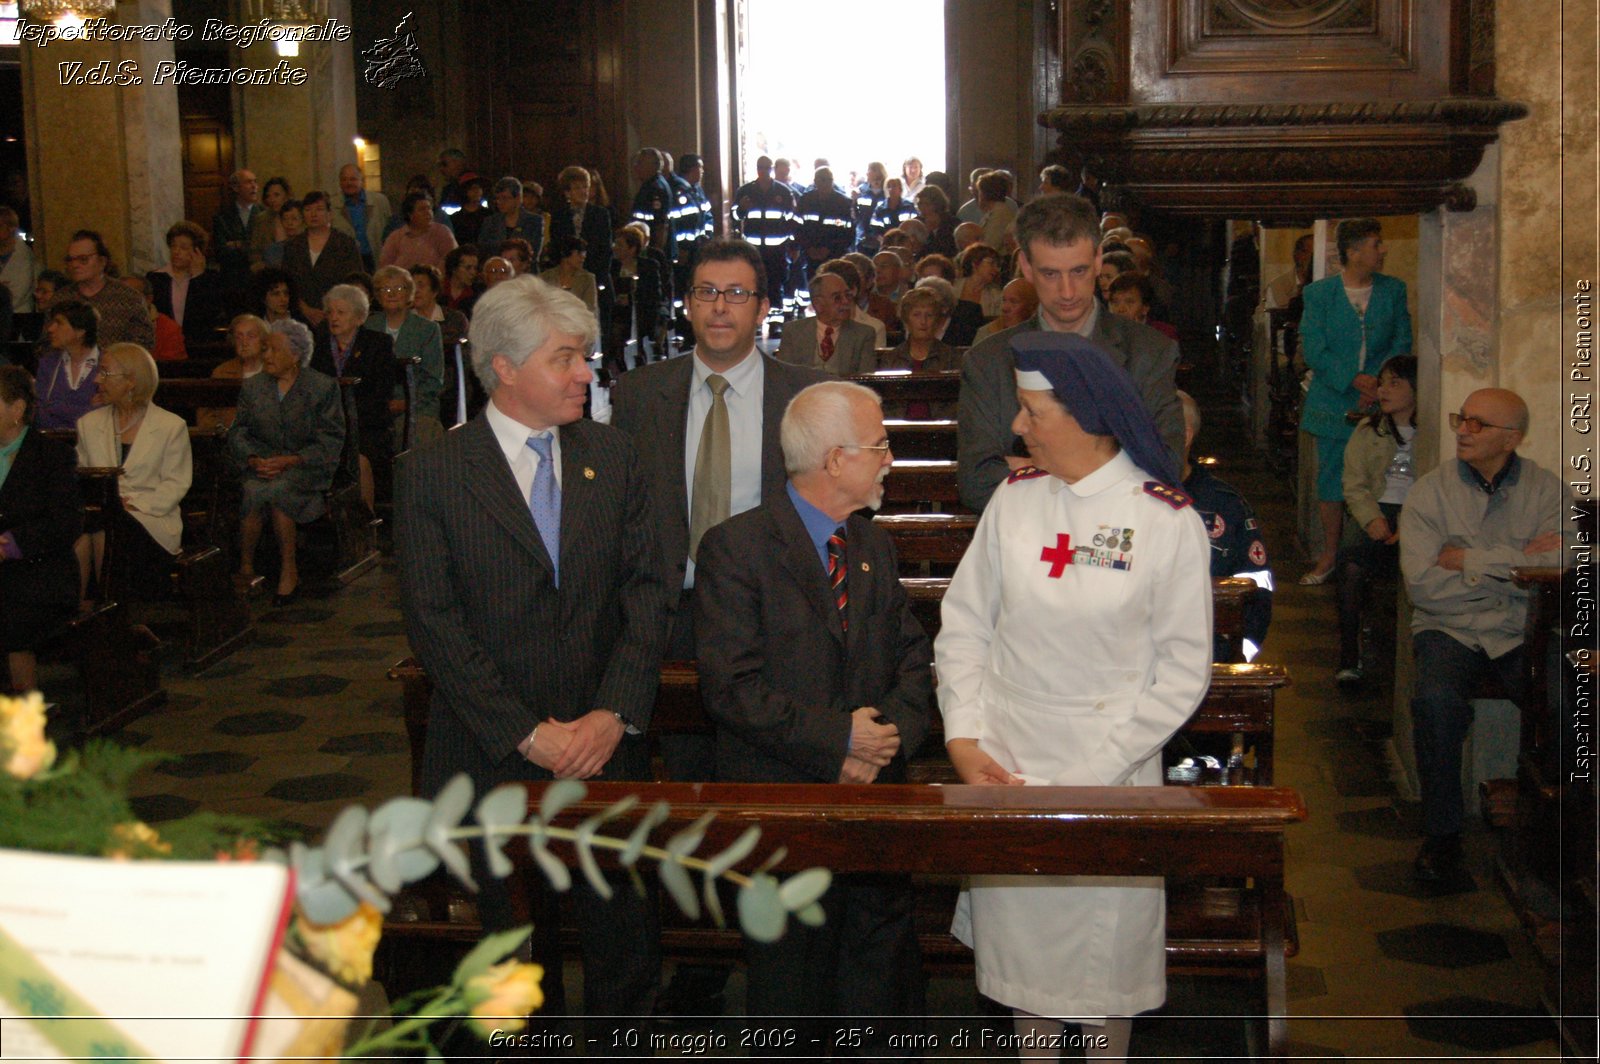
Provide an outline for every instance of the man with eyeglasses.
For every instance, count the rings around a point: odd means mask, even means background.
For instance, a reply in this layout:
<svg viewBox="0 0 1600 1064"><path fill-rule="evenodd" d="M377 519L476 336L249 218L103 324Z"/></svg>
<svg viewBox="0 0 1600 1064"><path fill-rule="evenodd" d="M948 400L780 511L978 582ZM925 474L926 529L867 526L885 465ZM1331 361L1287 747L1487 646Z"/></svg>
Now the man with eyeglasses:
<svg viewBox="0 0 1600 1064"><path fill-rule="evenodd" d="M756 349L756 337L768 310L763 255L743 240L717 240L703 246L692 276L686 308L696 343L691 354L646 365L620 375L612 389L612 425L629 434L637 446L658 515L656 524L666 579L680 590L669 618L668 659L689 660L698 657L692 605L696 580L695 558L700 539L710 527L782 494L786 476L778 426L791 399L807 386L826 378L821 372L769 360ZM726 970L682 967L662 997L661 1013L687 1016L720 1013ZM715 778L712 743L704 736L663 736L662 752L669 775L677 781L708 781Z"/></svg>
<svg viewBox="0 0 1600 1064"><path fill-rule="evenodd" d="M854 301L847 282L836 273L818 273L812 284L812 304L814 315L791 323L784 333L777 356L778 361L818 369L834 376L848 376L876 372L877 366L874 333L869 327L853 321Z"/></svg>
<svg viewBox="0 0 1600 1064"><path fill-rule="evenodd" d="M110 252L99 233L91 230L79 230L74 233L67 247L64 262L66 275L74 283L78 298L93 307L99 313L98 342L102 349L118 342L132 342L152 351L155 343L154 325L141 294L122 284L112 283L106 272L110 264Z"/></svg>
<svg viewBox="0 0 1600 1064"><path fill-rule="evenodd" d="M859 510L878 507L893 458L877 393L851 382L829 381L805 389L789 404L780 429L789 482L777 497L708 531L700 547L700 593L695 600L702 690L707 711L717 723L717 779L744 782L872 784L906 781L906 766L930 730L931 647L901 587L893 542ZM821 903L827 915L824 928L794 926L774 945L747 943L747 1016L799 1026L799 1045L830 1036L835 1018L850 1017L869 1031L862 1056L894 1056L892 1037L918 1031L924 995L909 876L840 874Z"/></svg>
<svg viewBox="0 0 1600 1064"><path fill-rule="evenodd" d="M1509 693L1523 691L1523 637L1528 595L1510 579L1513 566L1557 566L1561 560L1562 486L1555 475L1516 453L1529 424L1528 406L1516 393L1499 388L1474 391L1449 419L1456 441L1455 455L1416 481L1407 497L1399 527L1401 566L1414 609L1412 621L1416 684L1411 706L1425 839L1413 865L1416 879L1428 883L1455 879L1462 859L1462 745L1473 718L1470 697L1485 674L1495 674Z"/></svg>

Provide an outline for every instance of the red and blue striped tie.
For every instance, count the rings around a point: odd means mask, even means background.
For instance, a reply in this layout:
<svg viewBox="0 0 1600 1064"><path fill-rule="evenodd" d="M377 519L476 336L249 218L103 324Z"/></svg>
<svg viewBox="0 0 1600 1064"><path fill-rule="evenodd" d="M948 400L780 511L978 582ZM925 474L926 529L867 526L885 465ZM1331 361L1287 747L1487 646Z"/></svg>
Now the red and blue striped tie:
<svg viewBox="0 0 1600 1064"><path fill-rule="evenodd" d="M828 576L834 599L840 614L841 624L844 630L848 631L848 605L847 568L844 555L846 543L844 530L841 526L828 540Z"/></svg>

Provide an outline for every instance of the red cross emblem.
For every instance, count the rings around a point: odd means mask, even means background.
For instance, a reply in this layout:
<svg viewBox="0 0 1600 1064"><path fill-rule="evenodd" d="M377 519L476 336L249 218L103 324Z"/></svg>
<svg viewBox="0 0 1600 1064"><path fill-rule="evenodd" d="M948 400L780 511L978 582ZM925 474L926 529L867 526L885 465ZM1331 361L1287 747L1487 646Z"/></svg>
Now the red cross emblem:
<svg viewBox="0 0 1600 1064"><path fill-rule="evenodd" d="M1073 563L1073 553L1071 548L1069 535L1064 533L1057 533L1055 547L1044 547L1039 560L1050 563L1051 568L1048 577L1055 579L1061 579L1065 567Z"/></svg>

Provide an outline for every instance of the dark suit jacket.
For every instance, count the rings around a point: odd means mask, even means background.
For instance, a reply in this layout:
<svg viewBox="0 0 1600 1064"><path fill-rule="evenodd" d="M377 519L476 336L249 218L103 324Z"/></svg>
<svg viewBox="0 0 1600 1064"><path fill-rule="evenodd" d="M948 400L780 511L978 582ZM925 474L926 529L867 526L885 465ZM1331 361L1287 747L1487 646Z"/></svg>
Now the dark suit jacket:
<svg viewBox="0 0 1600 1064"><path fill-rule="evenodd" d="M222 321L224 307L222 273L206 271L190 279L182 328L186 344L217 342L221 337L217 330ZM153 303L158 312L174 318L172 300L172 276L165 271L153 270L144 275L151 285Z"/></svg>
<svg viewBox="0 0 1600 1064"><path fill-rule="evenodd" d="M337 229L331 229L328 240L314 265L311 261L307 234L303 232L287 241L284 246L282 266L293 278L295 291L302 302L314 308L320 309L323 297L329 289L351 274L366 270L355 238Z"/></svg>
<svg viewBox="0 0 1600 1064"><path fill-rule="evenodd" d="M690 383L693 378L692 355L643 366L620 376L612 390L612 425L629 434L638 449L653 500L660 516L657 525L662 553L662 569L671 585L681 589L685 577L689 535L688 487L684 467ZM781 363L769 358L764 362L761 497L766 504L783 494L787 479L779 435L782 416L790 400L808 385L830 379L822 372Z"/></svg>
<svg viewBox="0 0 1600 1064"><path fill-rule="evenodd" d="M820 559L786 491L771 502L716 526L702 540L697 563L696 611L701 689L706 712L717 724L717 773L720 780L747 782L837 782L848 750L852 711L871 705L900 730L900 755L876 777L883 782L905 781L905 765L929 733L932 648L901 587L893 544L868 518L853 514L846 523L850 629L844 631Z"/></svg>
<svg viewBox="0 0 1600 1064"><path fill-rule="evenodd" d="M342 370L337 369L333 360L331 335L325 323L316 328L310 367L336 380L340 376L361 378L355 387L354 394L361 450L365 454L386 453L390 448L389 436L394 418L388 407L398 378L392 339L385 333L362 328L357 329L351 352Z"/></svg>
<svg viewBox="0 0 1600 1064"><path fill-rule="evenodd" d="M612 238L609 213L597 204L586 204L580 232L573 232L572 212L564 203L550 212L550 247L546 249L548 259L551 251L565 237L580 236L586 243L584 269L591 273L599 283L609 284L612 255Z"/></svg>
<svg viewBox="0 0 1600 1064"><path fill-rule="evenodd" d="M409 452L398 464L395 495L395 533L403 614L411 647L434 682L423 768L423 793L432 794L456 772L468 772L480 793L499 782L550 778L515 748L546 717L570 722L597 708L615 711L642 734L650 725L664 638L664 596L647 485L637 454L625 435L605 425L583 420L561 427L561 586L553 584L553 566L491 427L482 415L437 442ZM624 738L602 778L647 778L648 758L642 736Z"/></svg>
<svg viewBox="0 0 1600 1064"><path fill-rule="evenodd" d="M1038 316L994 334L968 349L963 359L958 414L958 472L961 503L980 513L997 487L1011 472L1004 458L1012 452L1015 435L1010 427L1017 414L1015 363L1008 344L1012 335L1040 329ZM1176 396L1175 373L1178 360L1178 344L1157 330L1119 317L1101 307L1090 337L1120 366L1128 371L1177 466L1184 452L1184 427L1181 407Z"/></svg>
<svg viewBox="0 0 1600 1064"><path fill-rule="evenodd" d="M238 280L248 276L249 264L250 230L266 208L260 203L253 204L248 212L248 221L241 221L235 202L225 202L212 219L211 241L213 253L220 269L226 276Z"/></svg>
<svg viewBox="0 0 1600 1064"><path fill-rule="evenodd" d="M9 615L0 618L0 650L23 649L49 632L26 630L38 619L69 616L78 595L78 571L72 546L82 528L82 506L76 475L76 455L71 445L44 437L37 429L29 429L13 460L12 466L0 490L0 533L9 533L23 556L17 560L0 561L0 602Z"/></svg>

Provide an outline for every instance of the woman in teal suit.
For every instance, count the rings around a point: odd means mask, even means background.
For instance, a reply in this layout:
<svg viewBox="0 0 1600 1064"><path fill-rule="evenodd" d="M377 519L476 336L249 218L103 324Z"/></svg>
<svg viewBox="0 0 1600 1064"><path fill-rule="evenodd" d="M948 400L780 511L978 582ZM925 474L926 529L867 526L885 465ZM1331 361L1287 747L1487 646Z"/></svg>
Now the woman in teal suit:
<svg viewBox="0 0 1600 1064"><path fill-rule="evenodd" d="M1354 428L1346 419L1347 412L1376 402L1377 371L1389 358L1411 352L1412 336L1404 282L1378 272L1387 256L1377 219L1367 218L1342 221L1336 230L1341 272L1303 288L1304 310L1301 321L1302 353L1312 375L1302 410L1301 428L1316 439L1317 466L1316 489L1324 542L1312 570L1301 578L1301 584L1322 584L1332 576L1342 529L1342 490L1343 450Z"/></svg>

